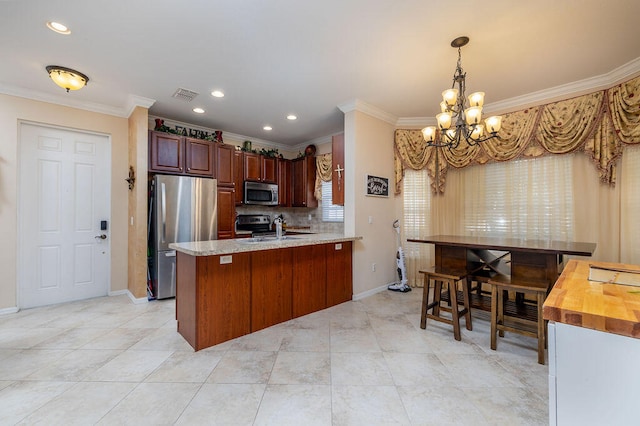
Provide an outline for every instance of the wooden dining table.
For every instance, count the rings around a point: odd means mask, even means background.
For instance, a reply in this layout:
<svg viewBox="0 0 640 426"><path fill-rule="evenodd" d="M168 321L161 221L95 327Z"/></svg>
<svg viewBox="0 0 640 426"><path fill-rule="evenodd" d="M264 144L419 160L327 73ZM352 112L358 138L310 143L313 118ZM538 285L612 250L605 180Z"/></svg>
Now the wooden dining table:
<svg viewBox="0 0 640 426"><path fill-rule="evenodd" d="M571 242L529 239L473 236L435 235L417 239L407 239L407 242L435 244L435 267L437 271L448 273L465 272L468 280L483 282L499 274L509 276L513 282L521 279L525 281L547 281L550 290L564 267L564 255L592 256L597 244L588 242ZM472 307L490 311L490 300L479 291L471 300ZM514 309L523 307L514 306Z"/></svg>

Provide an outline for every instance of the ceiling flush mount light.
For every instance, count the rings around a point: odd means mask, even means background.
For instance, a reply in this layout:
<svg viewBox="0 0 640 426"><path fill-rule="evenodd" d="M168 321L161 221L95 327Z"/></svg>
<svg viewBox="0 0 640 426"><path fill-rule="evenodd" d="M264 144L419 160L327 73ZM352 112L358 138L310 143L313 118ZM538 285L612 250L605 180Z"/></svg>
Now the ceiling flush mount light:
<svg viewBox="0 0 640 426"><path fill-rule="evenodd" d="M291 114L286 117L287 119L292 121L297 119L297 116L292 114Z"/></svg>
<svg viewBox="0 0 640 426"><path fill-rule="evenodd" d="M60 34L67 35L71 34L71 31L63 24L54 21L50 21L46 23L46 24L49 29L55 32Z"/></svg>
<svg viewBox="0 0 640 426"><path fill-rule="evenodd" d="M197 108L193 108L193 112L200 114L206 113L204 112L206 111L202 108L196 107Z"/></svg>
<svg viewBox="0 0 640 426"><path fill-rule="evenodd" d="M211 92L211 96L221 98L225 96L223 92L219 90L215 90Z"/></svg>
<svg viewBox="0 0 640 426"><path fill-rule="evenodd" d="M263 130L267 131L271 131L272 129L272 127L267 125L263 127Z"/></svg>
<svg viewBox="0 0 640 426"><path fill-rule="evenodd" d="M469 106L467 107L467 99L465 95L465 80L466 76L461 65L461 48L469 42L469 38L463 35L451 41L451 46L458 49L458 57L457 66L453 78L452 88L442 92L443 100L440 104L441 113L436 116L437 126L429 126L422 129L423 137L428 146L443 147L454 149L459 146L461 140L465 140L469 145L475 145L496 137L501 127L501 116L491 116L482 122L482 108L484 101L484 92L475 92L468 96ZM489 133L486 137L484 132Z"/></svg>
<svg viewBox="0 0 640 426"><path fill-rule="evenodd" d="M68 92L71 90L78 90L84 87L90 79L84 74L72 69L60 66L47 66L46 69L53 81L59 86Z"/></svg>

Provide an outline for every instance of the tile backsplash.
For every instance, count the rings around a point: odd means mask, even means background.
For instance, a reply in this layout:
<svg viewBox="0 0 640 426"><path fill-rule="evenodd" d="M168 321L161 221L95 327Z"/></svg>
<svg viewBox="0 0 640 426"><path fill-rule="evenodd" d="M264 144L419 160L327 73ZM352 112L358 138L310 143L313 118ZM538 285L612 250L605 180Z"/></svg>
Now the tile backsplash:
<svg viewBox="0 0 640 426"><path fill-rule="evenodd" d="M282 214L285 221L288 227L309 227L312 232L334 233L343 234L344 230L344 226L343 222L323 222L321 204L316 208L304 208L298 207L294 208L276 207L250 206L240 206L236 207L236 214L266 214L270 216L272 221L275 216Z"/></svg>

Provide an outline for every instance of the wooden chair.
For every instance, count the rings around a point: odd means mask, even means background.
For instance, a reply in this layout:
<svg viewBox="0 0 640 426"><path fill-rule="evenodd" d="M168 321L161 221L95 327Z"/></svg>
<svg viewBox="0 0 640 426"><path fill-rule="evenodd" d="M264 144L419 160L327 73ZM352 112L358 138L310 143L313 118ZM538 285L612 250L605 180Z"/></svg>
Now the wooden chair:
<svg viewBox="0 0 640 426"><path fill-rule="evenodd" d="M504 338L504 331L515 332L527 336L538 338L538 363L545 365L545 350L546 344L543 314L543 304L546 297L549 285L547 281L529 281L523 280L513 281L507 276L495 276L488 281L492 288L491 311L491 349L496 350L497 346L497 333ZM535 313L529 318L511 315L506 308L508 302L510 307L518 307L518 304L505 300L505 295L510 291L535 296ZM519 302L521 310L530 307L522 305L529 302ZM509 323L504 323L506 318Z"/></svg>
<svg viewBox="0 0 640 426"><path fill-rule="evenodd" d="M425 275L425 282L423 291L422 310L420 327L425 330L427 318L448 324L453 325L454 333L454 338L459 341L461 340L460 325L460 316L464 316L467 330L472 330L472 324L469 297L469 287L466 282L466 278L465 274L453 274L437 272L432 267L431 269L421 270L419 272ZM440 302L444 301L442 297L444 284L446 284L450 303L450 305L442 306ZM462 283L461 288L463 298L462 303L462 308L460 308L458 298L458 283ZM433 301L429 303L429 294L432 282L434 283ZM440 316L440 311L451 312L451 319Z"/></svg>

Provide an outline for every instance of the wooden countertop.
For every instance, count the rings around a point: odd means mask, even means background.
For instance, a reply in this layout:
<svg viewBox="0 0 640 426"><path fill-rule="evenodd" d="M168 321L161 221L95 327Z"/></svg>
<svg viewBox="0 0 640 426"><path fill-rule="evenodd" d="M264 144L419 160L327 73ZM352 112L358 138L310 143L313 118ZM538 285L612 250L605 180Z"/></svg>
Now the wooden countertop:
<svg viewBox="0 0 640 426"><path fill-rule="evenodd" d="M203 241L197 242L173 243L169 245L170 248L184 253L193 256L225 255L235 253L267 250L320 244L337 243L362 239L362 236L348 237L341 234L319 233L315 234L296 235L279 240L272 238L257 239L253 238L243 238L224 240Z"/></svg>
<svg viewBox="0 0 640 426"><path fill-rule="evenodd" d="M423 239L409 239L406 241L444 245L481 249L511 251L522 251L546 253L552 253L585 256L591 256L596 248L596 244L587 242L572 242L541 240L512 238L493 237L471 236L436 235L427 237Z"/></svg>
<svg viewBox="0 0 640 426"><path fill-rule="evenodd" d="M607 267L631 269L640 269L640 266L634 265L578 260L572 259L567 264L544 303L543 312L544 319L595 330L612 333L635 338L640 338L640 287L589 281L589 264Z"/></svg>

